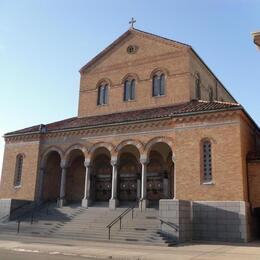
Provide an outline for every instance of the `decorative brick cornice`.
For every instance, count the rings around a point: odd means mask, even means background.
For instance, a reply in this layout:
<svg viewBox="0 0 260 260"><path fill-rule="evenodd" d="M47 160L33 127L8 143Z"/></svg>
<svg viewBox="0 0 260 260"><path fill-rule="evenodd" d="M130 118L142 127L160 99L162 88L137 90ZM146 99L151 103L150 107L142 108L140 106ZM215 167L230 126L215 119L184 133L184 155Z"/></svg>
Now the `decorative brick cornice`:
<svg viewBox="0 0 260 260"><path fill-rule="evenodd" d="M10 143L25 142L36 141L40 141L40 139L42 135L42 134L37 133L37 134L30 133L30 134L17 135L4 137L6 144Z"/></svg>
<svg viewBox="0 0 260 260"><path fill-rule="evenodd" d="M90 128L92 129L76 130L48 132L44 137L44 139L46 139L58 137L71 136L69 137L76 136L96 136L114 133L128 133L129 131L133 132L137 132L156 128L157 130L158 128L173 127L174 125L174 121L170 119L163 119L165 120L160 120L151 122L141 123L134 123L126 125L118 125L107 127L106 126L100 127Z"/></svg>
<svg viewBox="0 0 260 260"><path fill-rule="evenodd" d="M87 129L78 131L76 130L59 132L47 133L44 139L49 139L57 137L61 137L84 136L84 137L91 136L107 135L115 133L120 133L120 134L124 133L146 131L149 132L149 130L157 129L165 129L170 128L172 129L179 124L197 122L214 122L217 120L221 121L225 120L229 118L233 118L239 115L238 111L231 111L227 112L215 113L210 114L189 116L169 119L159 120L151 122L141 123L136 123L125 125L120 125L108 127L99 127L91 129Z"/></svg>
<svg viewBox="0 0 260 260"><path fill-rule="evenodd" d="M175 124L180 124L199 121L210 120L223 120L224 117L231 116L241 113L241 107L238 105L232 105L234 106L227 109L215 109L203 111L189 110L179 113L164 112L169 111L165 107L160 108L164 113L160 117L160 114L153 118L135 120L131 121L126 116L126 120L121 122L117 121L109 123L89 125L86 122L86 125L82 124L78 126L74 124L69 128L70 124L63 126L63 124L69 121L61 121L61 124L58 122L57 127L49 127L45 133L34 133L36 132L22 133L16 132L5 135L6 142L11 142L35 140L45 140L51 138L55 138L71 136L97 136L109 134L126 133L130 132L135 133L157 129L169 128L173 128ZM205 103L207 106L207 102L199 102L198 105ZM82 120L76 118L71 120Z"/></svg>

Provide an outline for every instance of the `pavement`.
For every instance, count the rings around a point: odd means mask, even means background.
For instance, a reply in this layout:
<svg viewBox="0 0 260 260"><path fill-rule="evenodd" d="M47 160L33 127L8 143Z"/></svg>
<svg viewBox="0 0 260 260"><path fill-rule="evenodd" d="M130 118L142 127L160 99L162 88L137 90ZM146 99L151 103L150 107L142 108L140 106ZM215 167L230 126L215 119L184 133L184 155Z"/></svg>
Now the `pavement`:
<svg viewBox="0 0 260 260"><path fill-rule="evenodd" d="M22 252L16 251L4 250L0 249L0 259L3 260L34 260L36 257L35 253L29 252ZM57 255L37 254L37 260L47 260L45 259L52 260L72 260L70 259L77 260L83 260L81 259L90 260L98 260L95 258L85 258L76 256L66 255Z"/></svg>
<svg viewBox="0 0 260 260"><path fill-rule="evenodd" d="M235 259L238 260L260 260L260 242L244 244L233 244L187 243L171 247L167 247L112 243L97 242L89 241L68 240L34 237L12 236L0 235L0 260L15 259L35 259L39 260L46 259L50 260L69 259L73 260L84 259L93 259L97 260L102 259L133 260L194 260L216 260L214 259L225 260Z"/></svg>

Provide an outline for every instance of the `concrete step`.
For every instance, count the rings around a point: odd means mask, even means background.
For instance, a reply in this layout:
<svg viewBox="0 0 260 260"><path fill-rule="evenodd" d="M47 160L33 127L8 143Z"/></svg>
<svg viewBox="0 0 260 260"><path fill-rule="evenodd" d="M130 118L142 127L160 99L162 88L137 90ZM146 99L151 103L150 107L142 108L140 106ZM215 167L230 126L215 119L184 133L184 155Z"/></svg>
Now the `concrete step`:
<svg viewBox="0 0 260 260"><path fill-rule="evenodd" d="M29 215L22 223L21 221L20 230L21 234L24 235L47 236L74 239L98 241L108 241L108 229L105 227L109 224L123 212L127 209L125 208L119 208L115 210L110 210L104 207L91 207L87 209L79 207L69 207L57 208L55 204L53 205L49 205L48 209L44 208L34 213L34 221L32 225L30 224L31 219ZM111 241L118 243L137 243L155 245L169 245L170 243L160 232L160 222L158 219L158 210L154 209L148 209L142 213L137 207L134 211L134 217L132 220L132 215L130 211L122 220L122 227L120 231L119 226L119 222L114 225L111 229ZM5 234L10 233L15 234L17 230L17 223L13 222L8 222L5 226L0 225L0 232Z"/></svg>

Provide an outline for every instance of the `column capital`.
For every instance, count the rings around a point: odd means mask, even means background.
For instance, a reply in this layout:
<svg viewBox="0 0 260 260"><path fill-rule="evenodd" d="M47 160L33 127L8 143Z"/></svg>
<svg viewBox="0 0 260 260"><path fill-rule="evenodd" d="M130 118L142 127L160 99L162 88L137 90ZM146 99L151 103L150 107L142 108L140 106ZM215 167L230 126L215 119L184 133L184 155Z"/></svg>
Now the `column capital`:
<svg viewBox="0 0 260 260"><path fill-rule="evenodd" d="M111 160L111 165L113 166L117 166L118 162L117 163L117 158L116 157L112 157Z"/></svg>
<svg viewBox="0 0 260 260"><path fill-rule="evenodd" d="M140 163L143 164L148 164L149 161L146 155L141 155L140 158Z"/></svg>
<svg viewBox="0 0 260 260"><path fill-rule="evenodd" d="M68 164L66 160L61 160L60 165L61 168L63 169L68 167Z"/></svg>
<svg viewBox="0 0 260 260"><path fill-rule="evenodd" d="M173 151L172 153L172 162L175 163L176 159L175 153Z"/></svg>
<svg viewBox="0 0 260 260"><path fill-rule="evenodd" d="M86 167L90 167L91 163L91 160L89 158L85 158L84 163L85 168Z"/></svg>

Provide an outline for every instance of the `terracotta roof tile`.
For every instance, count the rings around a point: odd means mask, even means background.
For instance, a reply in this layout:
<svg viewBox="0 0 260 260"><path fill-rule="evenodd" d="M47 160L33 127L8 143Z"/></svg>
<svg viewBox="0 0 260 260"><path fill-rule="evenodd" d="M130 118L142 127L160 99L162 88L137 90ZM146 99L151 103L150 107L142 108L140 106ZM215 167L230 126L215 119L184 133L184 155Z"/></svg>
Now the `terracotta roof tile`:
<svg viewBox="0 0 260 260"><path fill-rule="evenodd" d="M197 113L217 111L221 111L235 108L239 109L243 108L239 104L235 103L221 102L216 101L210 102L193 100L193 101L162 107L146 109L131 111L95 116L90 116L81 118L75 117L52 123L46 125L48 131L52 131L63 130L73 128L85 127L89 127L129 122L154 119L158 118L169 117L183 116L190 113ZM37 125L16 131L7 133L5 136L18 134L22 134L36 132L40 132L41 125Z"/></svg>

